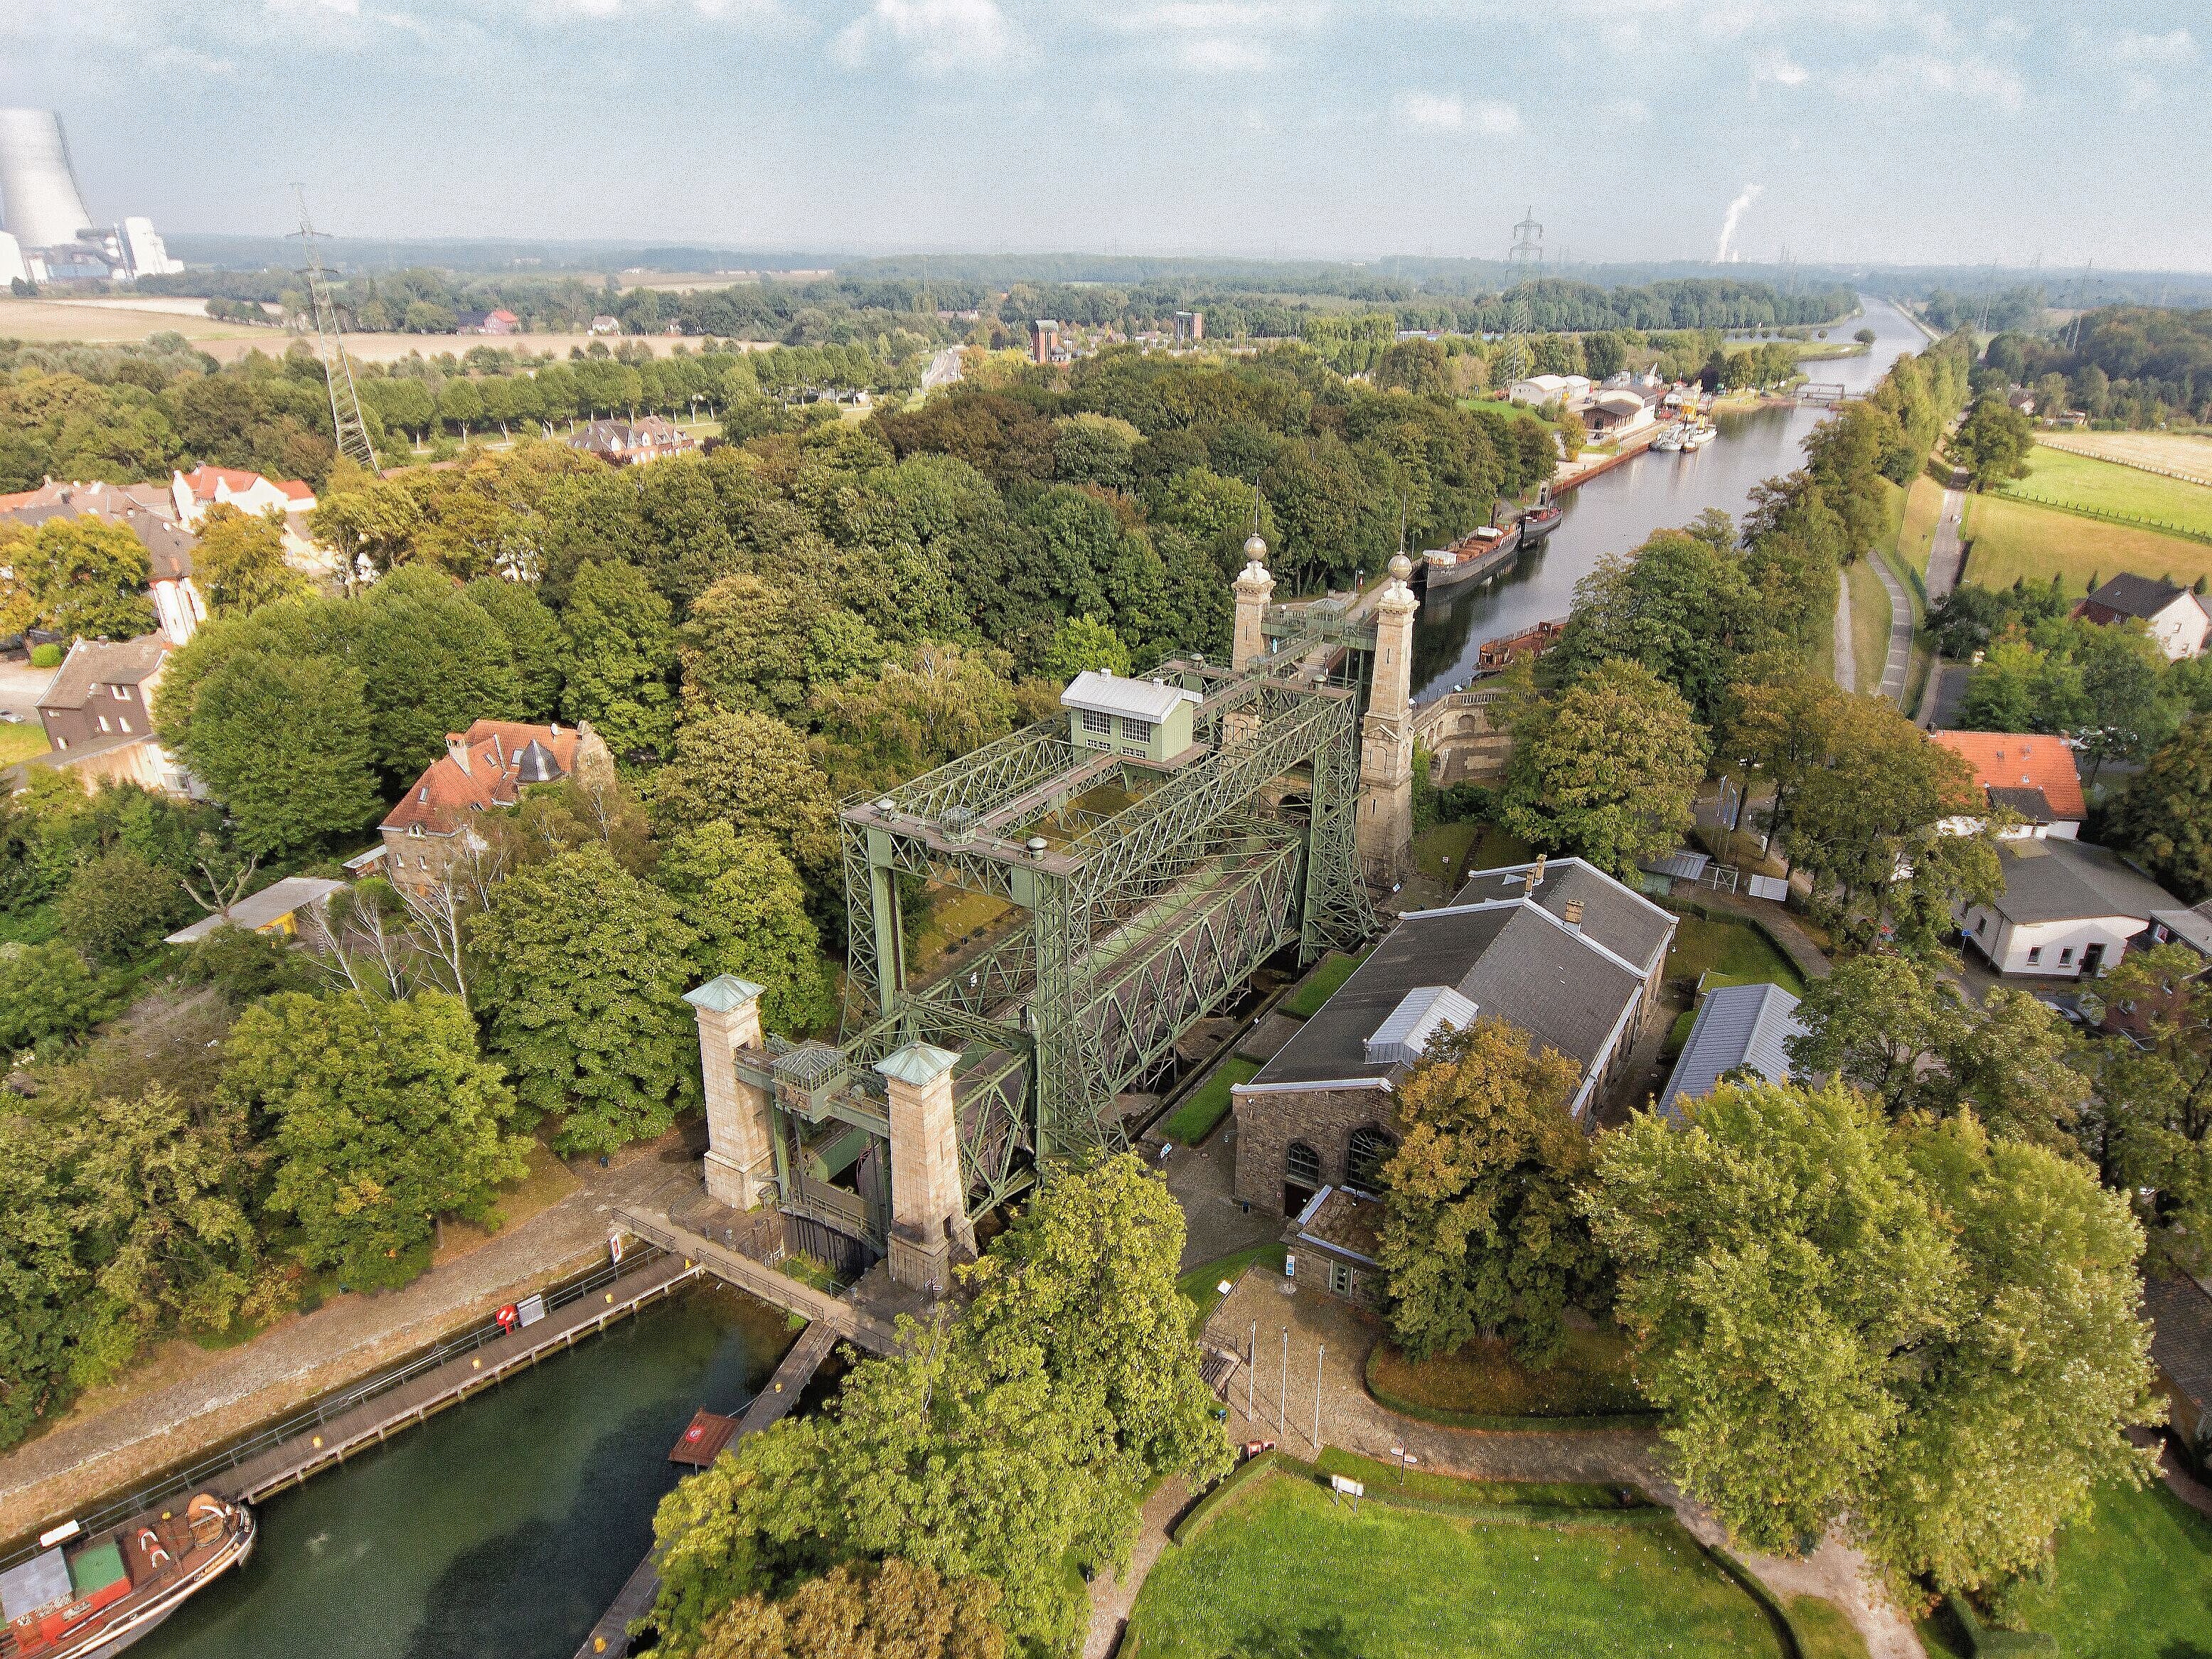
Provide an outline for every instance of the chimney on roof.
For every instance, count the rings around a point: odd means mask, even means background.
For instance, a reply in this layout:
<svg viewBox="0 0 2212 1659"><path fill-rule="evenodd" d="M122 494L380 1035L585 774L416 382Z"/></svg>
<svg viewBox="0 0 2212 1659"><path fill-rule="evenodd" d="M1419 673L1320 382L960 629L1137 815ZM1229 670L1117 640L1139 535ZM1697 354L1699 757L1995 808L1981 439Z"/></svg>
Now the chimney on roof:
<svg viewBox="0 0 2212 1659"><path fill-rule="evenodd" d="M449 757L465 775L471 770L466 740L462 734L448 732L445 737Z"/></svg>
<svg viewBox="0 0 2212 1659"><path fill-rule="evenodd" d="M1562 906L1562 918L1569 930L1579 935L1582 932L1583 902L1579 899L1570 899Z"/></svg>
<svg viewBox="0 0 2212 1659"><path fill-rule="evenodd" d="M1538 858L1528 868L1524 878L1524 896L1532 896L1543 879L1546 862L1546 854L1540 852Z"/></svg>

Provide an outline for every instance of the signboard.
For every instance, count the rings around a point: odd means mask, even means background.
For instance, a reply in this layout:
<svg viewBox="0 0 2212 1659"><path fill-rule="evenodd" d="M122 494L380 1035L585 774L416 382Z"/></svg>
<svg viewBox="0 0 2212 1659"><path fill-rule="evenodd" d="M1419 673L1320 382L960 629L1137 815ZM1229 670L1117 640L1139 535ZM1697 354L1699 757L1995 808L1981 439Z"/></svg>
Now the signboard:
<svg viewBox="0 0 2212 1659"><path fill-rule="evenodd" d="M542 1320L545 1316L545 1307L543 1294L533 1294L515 1304L519 1327L526 1328Z"/></svg>
<svg viewBox="0 0 2212 1659"><path fill-rule="evenodd" d="M1331 1485L1334 1491L1339 1494L1355 1498L1364 1497L1364 1483L1341 1475L1331 1475Z"/></svg>

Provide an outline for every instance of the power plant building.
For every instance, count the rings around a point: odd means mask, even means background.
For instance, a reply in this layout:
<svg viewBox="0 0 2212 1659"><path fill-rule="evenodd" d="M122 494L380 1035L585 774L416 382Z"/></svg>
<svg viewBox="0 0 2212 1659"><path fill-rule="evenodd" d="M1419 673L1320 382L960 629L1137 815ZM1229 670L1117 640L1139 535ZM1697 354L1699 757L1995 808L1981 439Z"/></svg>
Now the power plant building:
<svg viewBox="0 0 2212 1659"><path fill-rule="evenodd" d="M76 179L58 115L49 110L0 108L0 281L27 279L34 282L88 278L119 281L182 270L182 263L170 257L149 219L134 216L114 226L100 226L85 205Z"/></svg>

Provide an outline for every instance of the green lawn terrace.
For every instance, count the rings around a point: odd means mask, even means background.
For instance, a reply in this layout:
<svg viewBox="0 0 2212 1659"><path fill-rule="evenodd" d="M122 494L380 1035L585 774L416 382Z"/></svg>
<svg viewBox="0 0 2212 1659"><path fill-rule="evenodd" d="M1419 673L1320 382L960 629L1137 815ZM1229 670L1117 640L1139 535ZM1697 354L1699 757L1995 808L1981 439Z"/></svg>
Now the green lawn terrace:
<svg viewBox="0 0 2212 1659"><path fill-rule="evenodd" d="M1121 1653L1147 1659L1218 1659L1225 1655L1340 1659L1662 1659L1672 1656L1789 1656L1771 1617L1662 1510L1575 1513L1547 1504L1521 1522L1508 1505L1462 1515L1428 1489L1463 1485L1472 1506L1504 1493L1417 1474L1419 1510L1370 1496L1356 1508L1310 1478L1291 1474L1247 1480L1188 1541L1169 1549L1153 1567L1132 1612ZM1369 1493L1382 1494L1396 1474L1364 1464ZM1541 1490L1530 1498L1570 1498L1579 1489Z"/></svg>

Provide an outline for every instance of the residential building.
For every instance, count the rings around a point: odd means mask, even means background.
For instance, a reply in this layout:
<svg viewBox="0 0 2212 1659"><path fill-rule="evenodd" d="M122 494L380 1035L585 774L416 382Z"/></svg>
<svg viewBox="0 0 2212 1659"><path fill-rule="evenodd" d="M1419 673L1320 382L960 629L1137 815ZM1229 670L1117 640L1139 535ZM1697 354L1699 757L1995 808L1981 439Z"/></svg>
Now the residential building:
<svg viewBox="0 0 2212 1659"><path fill-rule="evenodd" d="M206 607L192 580L194 539L176 520L171 492L156 484L118 485L98 482L57 483L50 480L37 489L0 496L0 519L33 528L52 520L85 517L119 525L131 531L147 551L149 577L148 592L161 632L174 645L188 642L206 615Z"/></svg>
<svg viewBox="0 0 2212 1659"><path fill-rule="evenodd" d="M2212 898L2187 909L2175 908L2154 912L2147 935L2136 943L2139 949L2170 943L2183 944L2209 963L2212 963Z"/></svg>
<svg viewBox="0 0 2212 1659"><path fill-rule="evenodd" d="M1929 733L1934 741L1961 757L1974 771L1974 785L1991 809L2010 812L2022 822L1999 833L2005 838L2076 838L2087 811L2073 750L2063 738L2043 734L1938 731ZM1944 821L1943 828L1954 833L1969 834L1979 830L1987 820L1970 812Z"/></svg>
<svg viewBox="0 0 2212 1659"><path fill-rule="evenodd" d="M252 515L272 512L281 516L307 513L318 504L313 487L299 480L276 481L251 471L202 465L188 473L179 471L173 475L171 490L177 521L188 530L197 531L209 507L221 503Z"/></svg>
<svg viewBox="0 0 2212 1659"><path fill-rule="evenodd" d="M2179 901L2107 849L2075 840L2050 837L2005 840L1997 849L2005 888L1990 904L1968 907L1960 920L1961 932L1995 969L2008 975L2071 977L2097 975L2118 963L2131 943L2147 932L2157 913L2185 909Z"/></svg>
<svg viewBox="0 0 2212 1659"><path fill-rule="evenodd" d="M227 912L212 914L166 937L165 943L191 945L227 925L263 934L292 935L297 931L299 915L305 910L325 908L331 896L347 886L340 880L295 876L285 878L234 902Z"/></svg>
<svg viewBox="0 0 2212 1659"><path fill-rule="evenodd" d="M2103 584L2075 607L2073 616L2102 624L2127 620L2141 622L2167 659L2177 660L2202 655L2212 634L2212 616L2203 599L2192 591L2166 581L2123 573Z"/></svg>
<svg viewBox="0 0 2212 1659"><path fill-rule="evenodd" d="M1200 700L1198 694L1155 680L1133 679L1088 670L1078 676L1064 692L1060 702L1070 711L1070 741L1079 750L1109 750L1135 758L1169 763L1193 748L1193 712Z"/></svg>
<svg viewBox="0 0 2212 1659"><path fill-rule="evenodd" d="M456 333L501 336L511 335L518 331L519 319L515 313L501 308L485 312L471 311L457 313Z"/></svg>
<svg viewBox="0 0 2212 1659"><path fill-rule="evenodd" d="M1657 1007L1666 954L1677 923L1674 915L1580 860L1568 859L1477 872L1446 908L1407 914L1336 993L1249 1081L1231 1090L1237 1124L1236 1193L1247 1204L1298 1217L1326 1187L1372 1193L1401 1134L1394 1090L1438 1034L1483 1018L1500 1018L1576 1062L1582 1076L1569 1109L1585 1126L1617 1091L1623 1060Z"/></svg>
<svg viewBox="0 0 2212 1659"><path fill-rule="evenodd" d="M635 465L696 450L697 441L660 416L650 415L633 422L616 419L594 419L568 440L571 445L614 465Z"/></svg>
<svg viewBox="0 0 2212 1659"><path fill-rule="evenodd" d="M1628 436L1655 423L1651 401L1634 390L1624 389L1599 392L1580 411L1589 435L1612 440Z"/></svg>
<svg viewBox="0 0 2212 1659"><path fill-rule="evenodd" d="M190 777L155 740L152 733L153 699L172 641L156 632L120 643L80 639L73 643L37 705L51 752L29 763L69 772L89 792L102 780L125 781L180 795L196 793Z"/></svg>
<svg viewBox="0 0 2212 1659"><path fill-rule="evenodd" d="M1785 1044L1790 1038L1804 1035L1805 1028L1796 1015L1800 1000L1774 982L1716 986L1704 994L1687 1039L1656 1104L1660 1114L1680 1121L1683 1103L1704 1098L1724 1077L1747 1069L1771 1084L1788 1081L1792 1074Z"/></svg>
<svg viewBox="0 0 2212 1659"><path fill-rule="evenodd" d="M613 315L602 313L593 316L588 326L587 332L591 335L597 336L617 334L621 332L620 319Z"/></svg>
<svg viewBox="0 0 2212 1659"><path fill-rule="evenodd" d="M479 813L515 805L526 787L568 777L586 762L610 760L605 744L587 726L568 726L479 719L463 734L447 735L447 753L426 769L379 826L386 854L386 876L396 884L422 890L435 885L459 860L483 845L473 829Z"/></svg>

